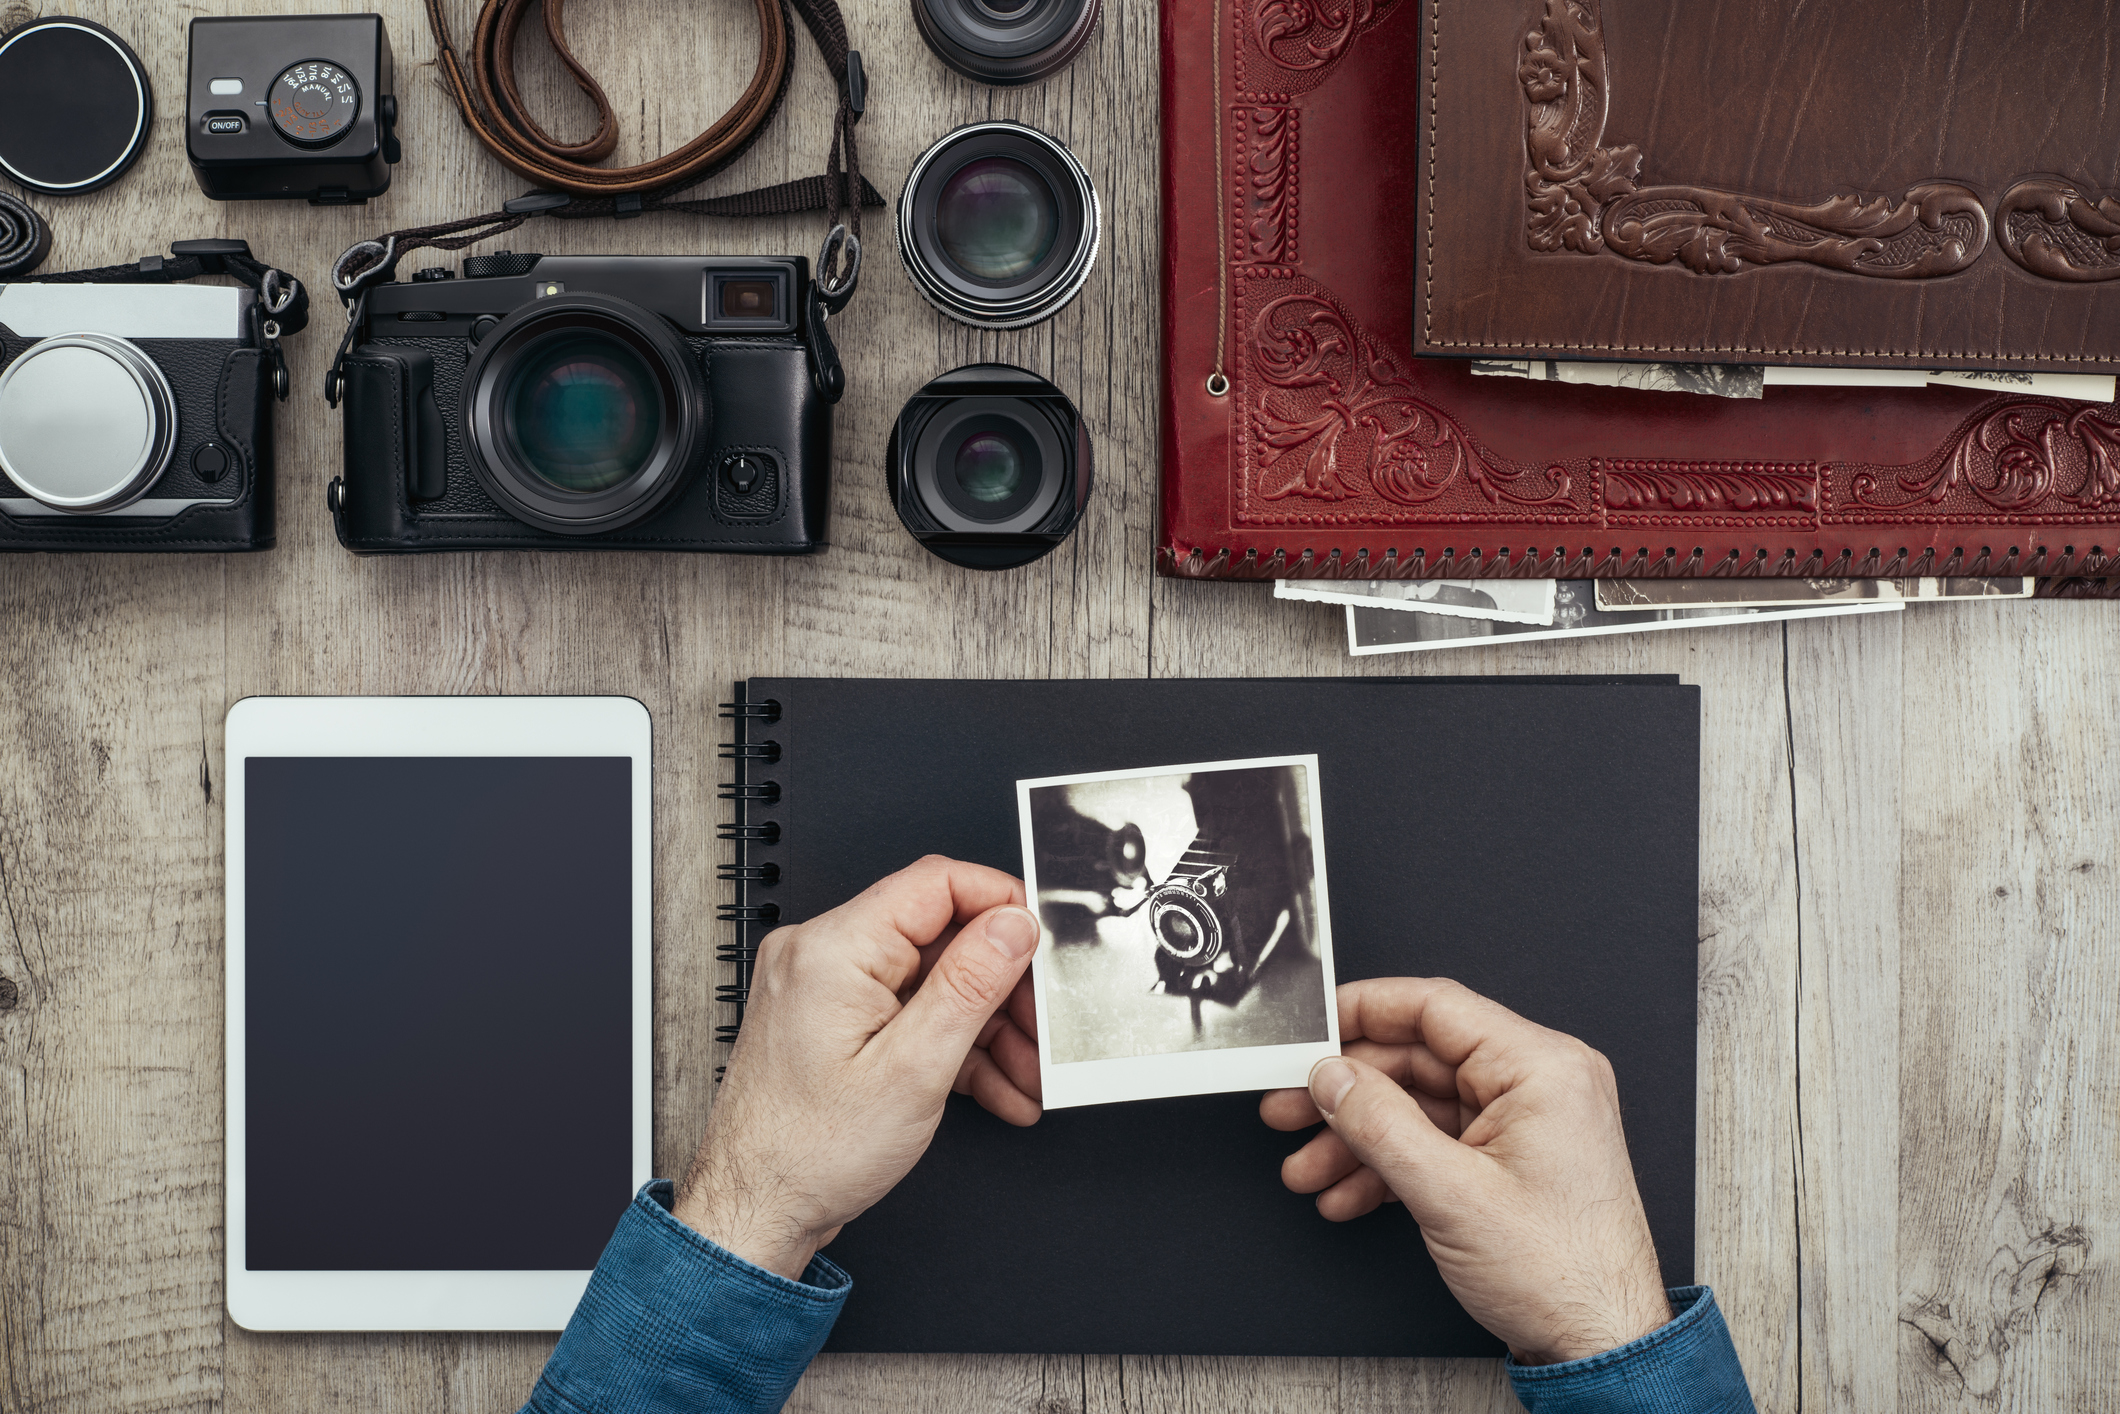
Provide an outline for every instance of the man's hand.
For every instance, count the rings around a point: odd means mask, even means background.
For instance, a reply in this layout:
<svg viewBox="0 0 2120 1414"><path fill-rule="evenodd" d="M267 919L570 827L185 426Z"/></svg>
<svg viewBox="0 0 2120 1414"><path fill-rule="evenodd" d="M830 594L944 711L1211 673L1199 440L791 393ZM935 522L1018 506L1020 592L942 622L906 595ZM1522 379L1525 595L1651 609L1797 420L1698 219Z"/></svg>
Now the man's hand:
<svg viewBox="0 0 2120 1414"><path fill-rule="evenodd" d="M931 856L878 883L852 901L806 923L773 931L760 946L749 1005L706 1135L673 1204L675 1216L722 1247L760 1266L799 1281L816 1251L902 1179L928 1147L953 1087L1012 1124L1031 1125L1041 1114L1035 1018L1026 968L1040 936L1019 880L992 869Z"/></svg>
<svg viewBox="0 0 2120 1414"><path fill-rule="evenodd" d="M1276 1090L1262 1100L1261 1115L1273 1128L1297 1131L1325 1119L1329 1126L1283 1163L1283 1180L1294 1192L1317 1193L1320 1214L1337 1222L1359 1217L1392 1198L1406 1203L1453 1294L1525 1364L1546 1364L1586 1357L1625 1344L1669 1322L1671 1314L1625 1144L1613 1071L1603 1056L1569 1036L1536 1025L1452 981L1380 978L1337 989L1344 1059L1328 1058L1314 1066L1307 1090Z"/></svg>

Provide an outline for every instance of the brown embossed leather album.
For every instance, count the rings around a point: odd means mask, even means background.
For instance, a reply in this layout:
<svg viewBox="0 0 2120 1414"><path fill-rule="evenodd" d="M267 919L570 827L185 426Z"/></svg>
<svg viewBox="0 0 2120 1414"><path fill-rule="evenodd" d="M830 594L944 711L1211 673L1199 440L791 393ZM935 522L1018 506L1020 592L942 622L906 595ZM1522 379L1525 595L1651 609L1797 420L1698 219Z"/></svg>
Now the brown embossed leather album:
<svg viewBox="0 0 2120 1414"><path fill-rule="evenodd" d="M1985 0L1891 0L1806 6L1701 4L1691 0L1431 0L1419 72L1423 201L1415 337L1419 353L1785 364L2105 372L2120 355L2120 104L2113 103L2112 9L2104 0L2053 0L2030 11Z"/></svg>
<svg viewBox="0 0 2120 1414"><path fill-rule="evenodd" d="M1496 0L1163 0L1163 462L1158 569L1194 577L1766 575L2120 575L2120 406L1970 389L1780 387L1748 400L1474 376L1464 360L1416 356L1416 340L1537 333L1564 315L1622 331L1648 328L1650 286L1680 291L1666 313L1735 345L1970 349L1974 320L2027 356L2010 368L2111 372L2120 346L2120 279L2120 222L2120 123L2110 51L2090 3L2059 0L2022 24L1978 0L1914 6L1740 7L1649 1ZM1458 281L1429 311L1430 249ZM1494 102L1459 134L1477 91Z"/></svg>

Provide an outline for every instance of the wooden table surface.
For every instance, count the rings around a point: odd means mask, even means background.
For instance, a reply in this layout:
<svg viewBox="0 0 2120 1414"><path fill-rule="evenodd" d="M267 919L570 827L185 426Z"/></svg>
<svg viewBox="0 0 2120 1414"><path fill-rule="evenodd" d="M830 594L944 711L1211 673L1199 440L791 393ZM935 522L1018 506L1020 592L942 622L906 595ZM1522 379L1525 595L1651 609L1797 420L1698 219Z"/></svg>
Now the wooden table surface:
<svg viewBox="0 0 2120 1414"><path fill-rule="evenodd" d="M957 79L924 51L903 0L853 0L847 18L874 85L861 135L867 172L892 197L916 153L957 122L1003 115L1053 131L1080 153L1106 201L1105 248L1083 297L1050 324L1012 334L976 333L930 311L899 269L885 214L871 212L863 289L835 328L850 378L839 412L831 550L813 559L509 553L357 560L335 544L322 501L341 443L319 383L341 326L322 279L335 252L379 231L490 210L523 188L471 142L435 82L433 45L416 0L387 0L406 156L391 194L363 210L207 202L182 158L185 27L190 16L302 6L72 0L146 59L159 98L150 149L130 176L92 197L32 200L58 231L50 270L135 258L187 237L237 235L320 291L314 328L291 343L296 396L278 412L279 546L258 556L0 556L0 1411L510 1411L526 1396L553 1338L528 1335L254 1335L223 1311L222 715L256 693L627 693L657 722L657 1171L675 1173L695 1143L712 1096L717 702L745 674L1134 677L1250 674L1674 672L1703 687L1697 1274L1716 1288L1762 1410L2083 1410L2120 1407L2120 1290L2111 1274L2120 1183L2120 861L2110 605L1976 602L1840 620L1350 661L1336 610L1272 602L1267 586L1156 581L1149 569L1156 481L1157 11L1147 0L1116 0L1080 61L1043 85L998 92ZM1010 360L1051 375L1093 421L1099 480L1079 533L1036 567L989 576L947 567L913 545L889 508L879 468L891 418L926 378L978 359ZM789 1406L800 1411L1501 1411L1517 1407L1493 1362L1169 1358L821 1357ZM626 161L677 146L718 114L752 71L757 21L743 0L628 0L571 11L573 43L624 115ZM576 252L815 252L819 218L737 224L654 216L622 224L543 222L498 245ZM833 98L822 63L802 36L787 106L755 151L709 190L737 190L821 171ZM534 32L525 36L527 83L564 132L586 132L588 111ZM1613 811L1556 825L1607 829L1625 818ZM466 1174L459 1202L504 1176ZM0 29L38 10L0 2Z"/></svg>

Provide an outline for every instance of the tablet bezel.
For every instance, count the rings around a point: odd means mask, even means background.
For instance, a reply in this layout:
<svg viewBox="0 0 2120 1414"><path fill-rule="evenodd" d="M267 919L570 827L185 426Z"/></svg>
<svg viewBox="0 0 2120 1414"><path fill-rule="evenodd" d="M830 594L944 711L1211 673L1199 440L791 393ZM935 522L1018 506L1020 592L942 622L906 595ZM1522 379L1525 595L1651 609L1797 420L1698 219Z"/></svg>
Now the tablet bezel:
<svg viewBox="0 0 2120 1414"><path fill-rule="evenodd" d="M635 1190L652 1176L652 727L646 707L628 697L248 697L233 705L225 721L226 995L225 1032L227 1309L238 1326L255 1331L557 1331L564 1327L587 1285L589 1270L507 1271L247 1271L246 1236L244 833L247 757L437 756L628 756L632 763L632 1180Z"/></svg>

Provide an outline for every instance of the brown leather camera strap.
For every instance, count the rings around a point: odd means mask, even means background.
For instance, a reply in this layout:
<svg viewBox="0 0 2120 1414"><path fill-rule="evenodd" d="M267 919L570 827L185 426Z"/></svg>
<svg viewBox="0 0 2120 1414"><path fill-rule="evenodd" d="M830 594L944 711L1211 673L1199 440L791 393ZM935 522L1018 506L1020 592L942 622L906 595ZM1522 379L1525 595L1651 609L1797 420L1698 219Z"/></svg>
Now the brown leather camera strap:
<svg viewBox="0 0 2120 1414"><path fill-rule="evenodd" d="M542 0L546 35L575 82L598 110L598 126L589 138L573 144L555 138L531 116L516 83L515 40L528 11L539 0L482 0L468 63L454 45L440 0L425 0L444 82L467 126L501 162L541 187L584 197L614 199L618 215L639 210L638 195L689 186L719 172L742 155L763 131L785 94L792 65L784 0L755 0L762 39L756 69L739 101L692 141L647 163L619 168L592 165L616 149L618 120L603 89L572 53L564 33L564 0ZM791 0L841 88L828 175L714 200L713 215L770 215L830 208L836 221L842 209L852 209L852 230L859 232L859 206L884 203L860 176L853 131L863 106L865 81L857 54L851 60L844 22L835 0Z"/></svg>

